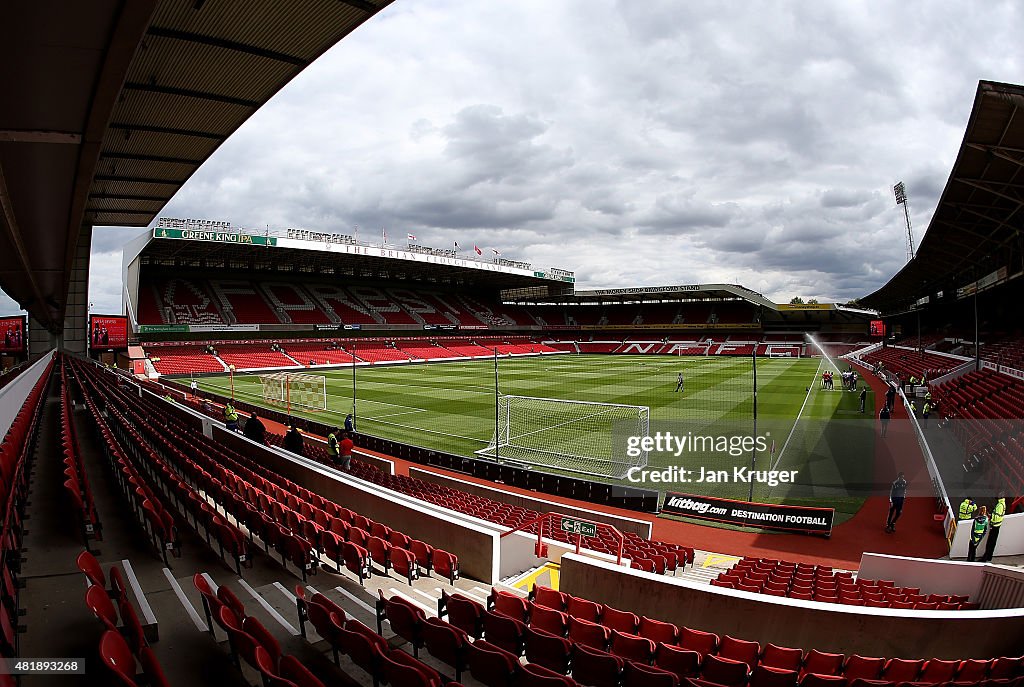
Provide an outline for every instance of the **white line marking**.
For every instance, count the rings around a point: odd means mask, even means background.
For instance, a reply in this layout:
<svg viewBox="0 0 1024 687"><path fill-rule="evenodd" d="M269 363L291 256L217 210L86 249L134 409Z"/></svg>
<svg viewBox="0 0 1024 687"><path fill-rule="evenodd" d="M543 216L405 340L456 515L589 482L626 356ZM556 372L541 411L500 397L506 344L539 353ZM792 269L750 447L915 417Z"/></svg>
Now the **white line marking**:
<svg viewBox="0 0 1024 687"><path fill-rule="evenodd" d="M804 410L807 402L812 392L816 387L818 379L818 372L821 366L821 359L820 359L811 383L808 388L804 401L792 426L789 434L774 463L773 462L769 470L775 470L780 463L783 455L790 442Z"/></svg>
<svg viewBox="0 0 1024 687"><path fill-rule="evenodd" d="M435 608L439 597L434 597L420 590L414 588L409 590L410 591L421 596L425 599L433 603Z"/></svg>
<svg viewBox="0 0 1024 687"><path fill-rule="evenodd" d="M476 592L484 597L485 599L489 597L491 593L490 590L487 590L480 587L472 587L472 591Z"/></svg>
<svg viewBox="0 0 1024 687"><path fill-rule="evenodd" d="M292 604L296 604L296 596L279 582L273 582L274 587L278 589Z"/></svg>
<svg viewBox="0 0 1024 687"><path fill-rule="evenodd" d="M123 559L121 562L132 589L142 616L143 623L147 625L157 625L157 619L147 599L139 581L133 569L129 560Z"/></svg>
<svg viewBox="0 0 1024 687"><path fill-rule="evenodd" d="M271 606L268 601L254 589L243 579L239 577L238 582L263 608L272 617L280 624L291 634L294 636L300 635L299 630L292 625L275 609Z"/></svg>
<svg viewBox="0 0 1024 687"><path fill-rule="evenodd" d="M436 606L433 610L428 606L394 588L389 588L388 591L393 595L398 596L415 605L421 609L430 616L436 616Z"/></svg>
<svg viewBox="0 0 1024 687"><path fill-rule="evenodd" d="M319 593L317 590L310 585L306 585L306 589L312 594L310 595L315 595Z"/></svg>
<svg viewBox="0 0 1024 687"><path fill-rule="evenodd" d="M367 612L372 616L376 617L376 610L372 607L363 601L339 586L340 587L335 587L335 590Z"/></svg>
<svg viewBox="0 0 1024 687"><path fill-rule="evenodd" d="M202 632L206 632L210 629L206 624L205 620L198 614L196 610L188 600L180 586L168 568L163 568L163 574L171 586L172 590L197 628Z"/></svg>

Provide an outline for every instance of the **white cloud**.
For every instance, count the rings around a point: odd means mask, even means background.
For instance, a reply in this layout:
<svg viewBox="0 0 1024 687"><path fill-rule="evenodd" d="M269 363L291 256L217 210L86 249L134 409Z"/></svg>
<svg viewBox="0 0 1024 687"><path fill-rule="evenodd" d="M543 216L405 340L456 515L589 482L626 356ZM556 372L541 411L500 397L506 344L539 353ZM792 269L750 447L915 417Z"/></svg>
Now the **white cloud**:
<svg viewBox="0 0 1024 687"><path fill-rule="evenodd" d="M804 3L550 0L399 0L328 52L236 132L168 205L165 215L223 218L245 226L301 226L318 230L413 230L427 245L494 245L506 256L577 271L579 288L737 280L781 302L795 295L842 300L867 294L900 269L905 253L902 214L891 201L891 185L905 180L919 239L954 161L979 80L1024 81L1024 54L1015 47L1024 28L1020 5L1014 2ZM107 310L120 301L111 247L105 243L93 256L92 301Z"/></svg>

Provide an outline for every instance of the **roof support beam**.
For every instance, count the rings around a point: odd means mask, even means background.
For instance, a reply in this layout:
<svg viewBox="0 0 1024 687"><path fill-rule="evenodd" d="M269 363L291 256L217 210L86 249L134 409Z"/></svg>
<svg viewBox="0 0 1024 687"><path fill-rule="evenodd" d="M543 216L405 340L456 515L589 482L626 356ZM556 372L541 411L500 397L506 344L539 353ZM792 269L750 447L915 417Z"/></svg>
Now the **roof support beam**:
<svg viewBox="0 0 1024 687"><path fill-rule="evenodd" d="M301 58L272 50L259 48L254 46L225 39L169 28L151 26L148 31L148 35L205 45L243 53L298 66L304 66L307 61Z"/></svg>
<svg viewBox="0 0 1024 687"><path fill-rule="evenodd" d="M94 181L113 182L119 182L145 184L180 186L184 183L184 180L178 179L139 177L131 175L111 174L98 174L94 176Z"/></svg>
<svg viewBox="0 0 1024 687"><path fill-rule="evenodd" d="M26 143L80 144L82 135L72 132L46 131L41 130L0 130L0 142Z"/></svg>
<svg viewBox="0 0 1024 687"><path fill-rule="evenodd" d="M114 130L122 130L131 133L135 132L174 135L195 138L205 138L213 140L221 141L225 139L224 135L218 133L196 130L182 129L126 123L111 123L108 128Z"/></svg>
<svg viewBox="0 0 1024 687"><path fill-rule="evenodd" d="M89 196L91 200L112 199L146 202L165 202L169 200L169 197L125 194L117 193L94 193Z"/></svg>
<svg viewBox="0 0 1024 687"><path fill-rule="evenodd" d="M131 90L192 98L235 105L255 109L262 104L257 101L188 89L137 82L128 82L123 86L127 90Z"/></svg>
<svg viewBox="0 0 1024 687"><path fill-rule="evenodd" d="M960 178L954 178L952 180L987 192L1014 203L1018 206L1024 203L1024 199L1006 194L996 190L986 183L980 183L966 179Z"/></svg>
<svg viewBox="0 0 1024 687"><path fill-rule="evenodd" d="M100 157L103 160L126 160L167 163L171 164L198 165L203 161L189 158L179 158L175 157L107 151L102 153Z"/></svg>
<svg viewBox="0 0 1024 687"><path fill-rule="evenodd" d="M376 13L380 8L372 3L365 0L340 0L342 3L369 13L372 14Z"/></svg>

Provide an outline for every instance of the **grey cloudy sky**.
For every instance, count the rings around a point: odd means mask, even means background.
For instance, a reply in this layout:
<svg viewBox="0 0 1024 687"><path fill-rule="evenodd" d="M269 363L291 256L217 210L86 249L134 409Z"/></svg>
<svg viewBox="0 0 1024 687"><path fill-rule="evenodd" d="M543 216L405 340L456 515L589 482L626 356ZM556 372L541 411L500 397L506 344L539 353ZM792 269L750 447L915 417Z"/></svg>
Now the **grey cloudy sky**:
<svg viewBox="0 0 1024 687"><path fill-rule="evenodd" d="M684 2L680 0L398 0L313 64L226 142L167 206L163 215L225 219L247 227L294 227L351 232L357 224L362 238L413 233L426 245L496 248L506 257L575 270L579 287L594 288L725 281L741 283L781 302L795 295L836 301L861 296L883 284L905 261L903 216L892 200L891 184L905 180L918 240L924 231L953 164L980 79L1024 83L1023 15L1020 2ZM90 286L97 311L119 311L119 246L132 232L97 229Z"/></svg>

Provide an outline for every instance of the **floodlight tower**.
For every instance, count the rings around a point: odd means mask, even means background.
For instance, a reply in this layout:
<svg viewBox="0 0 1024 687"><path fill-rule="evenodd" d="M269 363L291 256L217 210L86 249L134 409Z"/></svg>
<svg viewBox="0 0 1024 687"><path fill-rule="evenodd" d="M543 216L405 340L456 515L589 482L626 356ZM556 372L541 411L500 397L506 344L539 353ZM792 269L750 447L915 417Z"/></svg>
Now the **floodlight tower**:
<svg viewBox="0 0 1024 687"><path fill-rule="evenodd" d="M894 185L893 190L897 205L902 205L904 210L907 233L907 262L913 259L915 254L914 243L911 220L909 214L909 207L908 200L904 183L901 181Z"/></svg>

